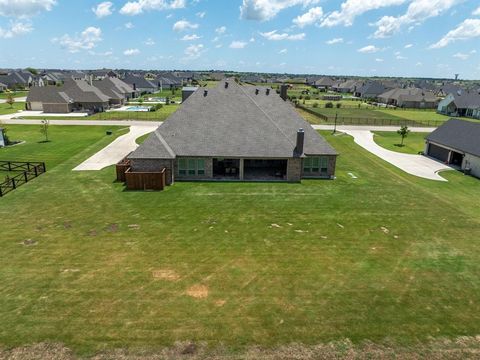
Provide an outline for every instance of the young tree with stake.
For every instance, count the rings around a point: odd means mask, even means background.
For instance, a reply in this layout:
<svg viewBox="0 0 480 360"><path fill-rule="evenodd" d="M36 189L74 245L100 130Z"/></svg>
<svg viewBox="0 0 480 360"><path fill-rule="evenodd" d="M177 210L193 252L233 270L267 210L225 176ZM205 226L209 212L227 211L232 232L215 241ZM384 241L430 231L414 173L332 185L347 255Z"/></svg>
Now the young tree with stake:
<svg viewBox="0 0 480 360"><path fill-rule="evenodd" d="M409 131L408 126L402 126L397 132L401 137L401 142L400 146L404 147L404 140L408 135L410 133L410 129Z"/></svg>

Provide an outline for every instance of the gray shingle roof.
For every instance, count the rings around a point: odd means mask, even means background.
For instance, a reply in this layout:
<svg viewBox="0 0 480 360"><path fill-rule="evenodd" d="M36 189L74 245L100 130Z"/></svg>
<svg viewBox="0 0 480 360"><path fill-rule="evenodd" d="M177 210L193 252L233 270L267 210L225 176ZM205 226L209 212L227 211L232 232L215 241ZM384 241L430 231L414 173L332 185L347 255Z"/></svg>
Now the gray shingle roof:
<svg viewBox="0 0 480 360"><path fill-rule="evenodd" d="M433 142L467 153L477 156L480 156L480 123L477 123L455 119L451 119L431 133L426 139L429 141Z"/></svg>
<svg viewBox="0 0 480 360"><path fill-rule="evenodd" d="M305 129L305 138L304 155L337 155L336 151L302 118L290 104L284 101L271 88L268 96L266 87L240 86L231 80L227 89L222 81L215 89L200 89L188 98L180 108L172 115L129 158L163 158L164 155L218 157L279 158L290 158L294 156L298 128Z"/></svg>
<svg viewBox="0 0 480 360"><path fill-rule="evenodd" d="M477 92L471 91L473 92L459 90L458 92L451 93L453 94L455 106L459 109L475 109L480 108L480 96Z"/></svg>

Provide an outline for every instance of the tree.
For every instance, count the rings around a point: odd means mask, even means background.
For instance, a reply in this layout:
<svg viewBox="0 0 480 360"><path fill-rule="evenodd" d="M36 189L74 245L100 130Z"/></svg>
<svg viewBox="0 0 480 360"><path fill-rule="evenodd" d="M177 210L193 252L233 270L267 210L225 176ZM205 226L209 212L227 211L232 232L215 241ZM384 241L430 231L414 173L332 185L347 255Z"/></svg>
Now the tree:
<svg viewBox="0 0 480 360"><path fill-rule="evenodd" d="M7 94L6 103L10 105L10 108L12 108L14 103L15 103L15 100L12 94L10 93Z"/></svg>
<svg viewBox="0 0 480 360"><path fill-rule="evenodd" d="M29 67L25 69L28 71L33 75L38 75L38 72L35 68Z"/></svg>
<svg viewBox="0 0 480 360"><path fill-rule="evenodd" d="M401 142L400 146L404 146L404 140L408 135L410 133L410 129L409 131L408 126L402 126L397 132L401 137Z"/></svg>
<svg viewBox="0 0 480 360"><path fill-rule="evenodd" d="M48 133L50 121L45 119L41 121L41 126L40 130L41 134L43 134L45 138L45 141L43 142L47 142L51 141L49 139Z"/></svg>

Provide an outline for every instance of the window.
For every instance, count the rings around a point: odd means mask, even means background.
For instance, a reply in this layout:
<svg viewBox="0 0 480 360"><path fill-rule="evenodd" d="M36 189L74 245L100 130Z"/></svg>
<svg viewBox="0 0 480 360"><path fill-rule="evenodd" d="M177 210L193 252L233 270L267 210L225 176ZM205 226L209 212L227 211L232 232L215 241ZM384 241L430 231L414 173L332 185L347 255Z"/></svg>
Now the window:
<svg viewBox="0 0 480 360"><path fill-rule="evenodd" d="M200 175L205 175L205 160L201 159L200 159L198 160L197 161L197 174Z"/></svg>
<svg viewBox="0 0 480 360"><path fill-rule="evenodd" d="M181 175L185 176L187 173L187 160L185 159L179 159L179 175Z"/></svg>
<svg viewBox="0 0 480 360"><path fill-rule="evenodd" d="M309 173L327 173L328 171L328 157L308 157L304 159L304 173L308 174Z"/></svg>
<svg viewBox="0 0 480 360"><path fill-rule="evenodd" d="M183 158L178 160L178 174L181 176L197 176L205 175L205 160L203 159L191 159L193 158L187 159Z"/></svg>

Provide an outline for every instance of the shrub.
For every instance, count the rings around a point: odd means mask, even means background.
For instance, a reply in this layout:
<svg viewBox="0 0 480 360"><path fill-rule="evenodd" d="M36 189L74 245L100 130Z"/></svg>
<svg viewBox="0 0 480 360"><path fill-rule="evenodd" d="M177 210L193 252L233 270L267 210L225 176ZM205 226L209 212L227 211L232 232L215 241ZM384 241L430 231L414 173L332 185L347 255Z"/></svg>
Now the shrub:
<svg viewBox="0 0 480 360"><path fill-rule="evenodd" d="M341 108L342 104L341 103L337 103L336 106L337 108Z"/></svg>
<svg viewBox="0 0 480 360"><path fill-rule="evenodd" d="M161 104L156 104L154 107L155 111L157 111L163 108L163 105Z"/></svg>
<svg viewBox="0 0 480 360"><path fill-rule="evenodd" d="M334 107L332 102L328 102L325 104L325 108L333 108Z"/></svg>
<svg viewBox="0 0 480 360"><path fill-rule="evenodd" d="M316 103L313 103L312 107L315 108L319 107L318 106L318 102L314 102Z"/></svg>
<svg viewBox="0 0 480 360"><path fill-rule="evenodd" d="M303 95L300 95L299 98L301 101L303 99Z"/></svg>
<svg viewBox="0 0 480 360"><path fill-rule="evenodd" d="M311 97L310 96L306 96L305 99L306 100L311 100Z"/></svg>

